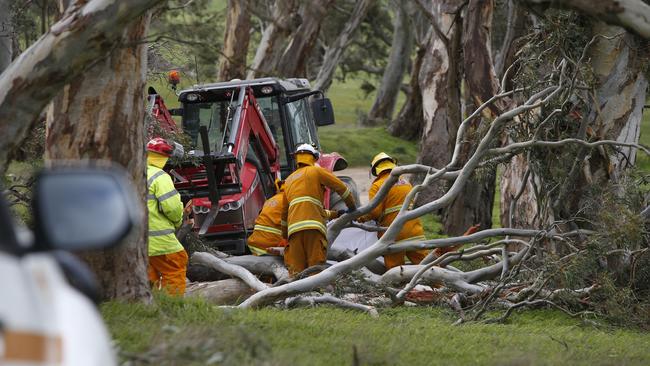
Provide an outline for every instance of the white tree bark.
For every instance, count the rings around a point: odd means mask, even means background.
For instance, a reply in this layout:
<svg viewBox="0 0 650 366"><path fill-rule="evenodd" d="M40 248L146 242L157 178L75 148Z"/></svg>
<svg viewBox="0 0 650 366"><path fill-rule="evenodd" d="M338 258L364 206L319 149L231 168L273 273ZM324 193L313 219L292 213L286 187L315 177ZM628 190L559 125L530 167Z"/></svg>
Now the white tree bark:
<svg viewBox="0 0 650 366"><path fill-rule="evenodd" d="M460 112L460 97L459 66L460 38L462 26L460 19L455 20L455 14L461 2L457 0L434 1L431 11L434 31L430 35L419 76L424 122L418 155L418 163L435 167L442 167L450 160L454 139L457 133L459 122L462 118ZM442 196L445 190L445 185L441 182L434 182L431 186L426 188L419 194L417 204L431 201Z"/></svg>
<svg viewBox="0 0 650 366"><path fill-rule="evenodd" d="M0 77L0 172L5 170L11 151L21 143L30 127L50 100L70 81L107 53L122 34L124 29L134 20L144 15L146 10L161 2L161 0L131 0L127 2L115 0L98 0L84 1L78 0L62 19L53 25L50 30L12 63Z"/></svg>
<svg viewBox="0 0 650 366"><path fill-rule="evenodd" d="M395 1L396 8L395 9L393 27L393 35L389 57L376 98L369 112L365 123L369 125L375 125L392 119L397 99L409 59L414 40L411 24L408 14L407 7L411 5L406 1Z"/></svg>
<svg viewBox="0 0 650 366"><path fill-rule="evenodd" d="M236 304L250 297L255 291L239 279L228 279L224 280L210 282L192 283L186 287L185 297L200 297L216 305L231 305Z"/></svg>
<svg viewBox="0 0 650 366"><path fill-rule="evenodd" d="M314 296L301 296L285 299L285 306L289 307L306 306L314 306L320 304L327 304L346 309L355 310L365 312L375 318L379 316L379 314L375 308L371 306L355 303L334 297L335 296L324 294L326 295Z"/></svg>
<svg viewBox="0 0 650 366"><path fill-rule="evenodd" d="M191 262L198 263L209 266L220 272L240 279L250 287L256 291L261 291L266 289L269 287L262 282L250 272L241 266L235 265L227 262L211 254L204 252L196 252L192 254Z"/></svg>
<svg viewBox="0 0 650 366"><path fill-rule="evenodd" d="M220 81L228 81L236 78L241 79L245 78L246 63L246 59L250 37L250 31L251 25L249 4L249 0L228 0L228 12L222 54L219 64L219 70L217 78Z"/></svg>
<svg viewBox="0 0 650 366"><path fill-rule="evenodd" d="M590 120L595 121L595 133L602 138L610 138L623 143L638 143L648 81L643 70L636 64L647 59L640 55L644 52L635 37L627 33L622 37L618 37L611 40L600 38L592 49L591 64L600 85L597 96L600 108L591 110ZM621 149L619 153L613 154L609 157L615 172L619 172L623 169L635 163L636 149L629 147ZM599 22L594 25L593 33L608 36L616 36L624 32L621 28L609 26Z"/></svg>
<svg viewBox="0 0 650 366"><path fill-rule="evenodd" d="M276 61L278 61L281 54L278 50L282 50L286 39L293 28L294 20L297 16L296 12L298 4L297 0L277 0L273 2L272 11L272 18L270 23L265 27L250 68L247 74L247 79L269 76L276 68Z"/></svg>
<svg viewBox="0 0 650 366"><path fill-rule="evenodd" d="M365 17L368 10L373 3L373 0L359 0L356 4L354 9L349 19L346 23L343 29L331 46L329 46L323 58L323 63L319 71L313 89L326 91L330 86L336 70L344 52L353 39L357 29Z"/></svg>
<svg viewBox="0 0 650 366"><path fill-rule="evenodd" d="M151 14L147 14L125 29L119 46L103 59L97 62L86 72L78 76L59 93L48 110L45 150L46 163L56 160L98 159L111 161L123 167L130 175L142 207L146 207L146 158L142 147L145 145L144 108L147 59L146 47L141 41L147 34ZM115 248L85 253L81 256L96 274L105 298L130 301L150 298L150 288L147 276L147 230L142 230L125 244ZM147 224L146 211L140 214L140 227L145 228Z"/></svg>

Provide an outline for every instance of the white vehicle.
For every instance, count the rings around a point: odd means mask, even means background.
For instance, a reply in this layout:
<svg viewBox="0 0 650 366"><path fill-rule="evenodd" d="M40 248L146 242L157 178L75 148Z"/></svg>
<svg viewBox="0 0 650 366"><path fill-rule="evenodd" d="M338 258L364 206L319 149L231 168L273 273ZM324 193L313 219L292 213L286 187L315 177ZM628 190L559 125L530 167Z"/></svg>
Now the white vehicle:
<svg viewBox="0 0 650 366"><path fill-rule="evenodd" d="M81 365L116 365L116 360L108 332L92 298L97 298L95 279L87 267L67 251L98 249L117 245L135 226L140 208L124 173L116 169L62 168L42 172L35 185L33 203L35 226L34 234L21 232L14 226L3 198L0 195L0 365Z"/></svg>

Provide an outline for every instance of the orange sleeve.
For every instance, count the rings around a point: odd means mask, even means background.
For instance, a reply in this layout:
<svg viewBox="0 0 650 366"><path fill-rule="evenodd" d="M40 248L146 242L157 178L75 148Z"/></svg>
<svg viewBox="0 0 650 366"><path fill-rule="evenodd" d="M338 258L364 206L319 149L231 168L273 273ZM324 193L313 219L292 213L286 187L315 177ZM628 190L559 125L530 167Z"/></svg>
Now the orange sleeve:
<svg viewBox="0 0 650 366"><path fill-rule="evenodd" d="M373 220L378 221L383 211L384 202L382 201L368 214L369 220ZM377 182L373 182L373 183L369 189L368 196L370 201L375 197L380 188L380 186Z"/></svg>
<svg viewBox="0 0 650 366"><path fill-rule="evenodd" d="M354 200L354 197L351 192L345 184L332 173L322 168L318 170L320 179L322 184L337 192L344 200L348 208L352 210L356 209L356 204Z"/></svg>
<svg viewBox="0 0 650 366"><path fill-rule="evenodd" d="M286 193L283 192L279 201L280 204L282 208L281 220L282 234L283 238L288 238L288 223L287 225L288 217L288 210L289 206L288 204L288 200L286 196Z"/></svg>

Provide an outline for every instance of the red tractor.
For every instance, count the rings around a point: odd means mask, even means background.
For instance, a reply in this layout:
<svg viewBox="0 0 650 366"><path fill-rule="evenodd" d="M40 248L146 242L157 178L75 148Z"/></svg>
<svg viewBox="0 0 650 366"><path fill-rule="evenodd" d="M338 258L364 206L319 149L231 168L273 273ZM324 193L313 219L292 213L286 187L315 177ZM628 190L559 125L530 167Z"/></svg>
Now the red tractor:
<svg viewBox="0 0 650 366"><path fill-rule="evenodd" d="M321 91L311 89L307 79L289 79L263 78L251 80L240 80L195 86L179 93L181 108L168 111L159 95L150 89L151 114L159 121L161 127L169 131L178 129L170 115L182 116L181 130L192 140L188 160L167 169L174 179L176 187L185 203L191 201L195 230L208 243L218 249L233 254L244 254L247 250L245 243L265 200L275 194L274 179L287 177L296 167L292 152L298 144L308 143L320 148L316 127L334 124L334 116L330 100L324 97ZM322 153L318 164L332 172L347 168L346 160L337 153ZM329 208L344 204L335 193L326 192L325 206ZM359 199L353 180L348 177L339 177L347 183Z"/></svg>

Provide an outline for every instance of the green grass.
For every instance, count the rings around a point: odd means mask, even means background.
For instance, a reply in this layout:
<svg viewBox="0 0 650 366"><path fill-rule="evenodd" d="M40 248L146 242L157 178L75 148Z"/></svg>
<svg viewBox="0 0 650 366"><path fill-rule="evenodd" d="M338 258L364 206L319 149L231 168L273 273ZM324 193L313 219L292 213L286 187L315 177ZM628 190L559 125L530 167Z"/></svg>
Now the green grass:
<svg viewBox="0 0 650 366"><path fill-rule="evenodd" d="M441 222L441 218L437 215L431 214L427 214L420 217L421 222L427 239L431 239L442 238L447 237L447 235L443 234L443 226Z"/></svg>
<svg viewBox="0 0 650 366"><path fill-rule="evenodd" d="M327 92L327 97L331 99L335 113L336 125L333 127L353 127L358 125L359 115L366 114L372 106L375 96L375 92L365 96L361 88L362 80L349 78L344 82L334 80L330 88ZM401 97L404 94L400 93Z"/></svg>
<svg viewBox="0 0 650 366"><path fill-rule="evenodd" d="M415 162L417 153L417 147L415 143L400 139L389 135L383 127L367 128L339 128L335 126L319 128L319 137L323 150L330 152L334 151L338 152L346 158L350 166L368 166L372 158L378 153L383 151L397 158L400 164L407 164Z"/></svg>
<svg viewBox="0 0 650 366"><path fill-rule="evenodd" d="M454 317L446 311L435 308L394 308L380 310L380 318L372 318L365 314L326 307L309 309L282 310L270 308L255 311L223 310L197 300L176 300L159 296L154 306L117 303L102 304L102 313L123 356L134 355L158 365L205 365L210 359L221 365L257 364L274 365L352 365L354 352L362 365L413 365L436 364L462 365L475 364L491 365L514 364L563 364L580 365L635 364L642 365L650 363L650 334L623 329L611 330L593 328L555 311L527 311L513 315L509 323L502 325L471 324L453 327Z"/></svg>

